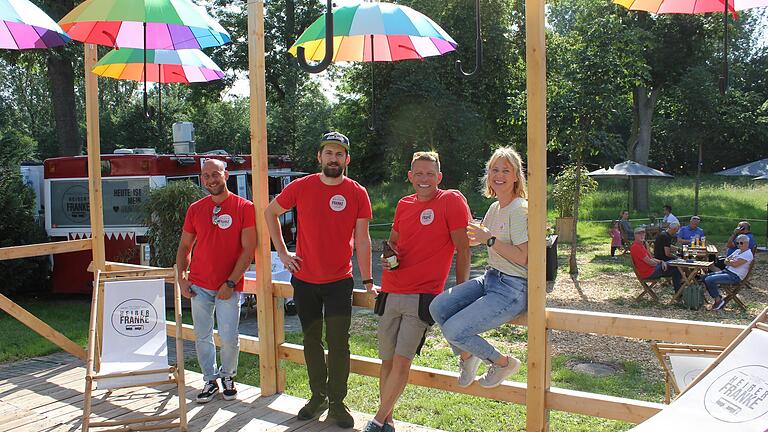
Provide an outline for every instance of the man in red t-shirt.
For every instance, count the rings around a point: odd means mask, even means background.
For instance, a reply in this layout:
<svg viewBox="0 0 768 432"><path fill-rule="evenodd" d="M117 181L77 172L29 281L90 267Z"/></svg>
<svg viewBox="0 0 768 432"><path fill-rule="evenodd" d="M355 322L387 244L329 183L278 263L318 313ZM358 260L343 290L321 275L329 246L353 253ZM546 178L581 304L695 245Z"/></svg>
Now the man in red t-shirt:
<svg viewBox="0 0 768 432"><path fill-rule="evenodd" d="M304 337L304 353L312 396L298 414L300 420L313 420L329 408L329 417L334 418L341 428L354 427L354 420L343 402L346 396L350 362L349 333L351 321L353 281L351 259L354 247L363 284L369 290L373 289L371 262L371 244L368 226L373 213L366 189L343 174L349 162L349 139L336 131L323 135L317 157L323 171L291 182L269 205L264 213L271 238L282 264L292 273L291 283L294 289L294 298ZM281 231L278 217L294 206L297 210L298 239L295 254L288 252ZM328 346L328 360L326 364L322 339L323 320L326 324L326 339Z"/></svg>
<svg viewBox="0 0 768 432"><path fill-rule="evenodd" d="M229 175L222 160L208 159L202 164L201 183L211 194L191 204L187 212L176 257L178 276L182 295L191 299L197 358L203 373L205 383L203 389L196 397L198 404L211 401L219 390L216 378L221 378L223 389L223 398L227 400L235 399L237 394L234 381L237 370L239 351L239 339L240 293L243 288L243 274L253 260L256 246L255 211L253 203L228 191L226 183ZM214 313L221 342L221 368L216 367L216 349L213 339Z"/></svg>
<svg viewBox="0 0 768 432"><path fill-rule="evenodd" d="M631 256L636 272L641 279L657 279L661 277L672 277L675 292L681 287L681 272L676 268L671 266L665 261L654 258L650 253L645 245L645 228L641 226L634 229L634 242L630 249Z"/></svg>
<svg viewBox="0 0 768 432"><path fill-rule="evenodd" d="M379 320L378 333L379 355L382 361L380 376L380 405L374 419L368 423L364 431L375 432L393 429L393 409L407 383L412 360L419 351L429 328L434 322L429 312L429 304L434 297L442 292L449 273L453 256L456 250L456 283L460 284L468 280L470 268L470 252L466 229L470 220L470 212L465 197L457 190L442 190L438 188L442 178L438 153L433 152L418 152L413 155L408 178L416 192L398 201L388 245L396 252L399 265L390 271L389 262L382 257L381 261L383 269L381 301L385 301L383 313Z"/></svg>

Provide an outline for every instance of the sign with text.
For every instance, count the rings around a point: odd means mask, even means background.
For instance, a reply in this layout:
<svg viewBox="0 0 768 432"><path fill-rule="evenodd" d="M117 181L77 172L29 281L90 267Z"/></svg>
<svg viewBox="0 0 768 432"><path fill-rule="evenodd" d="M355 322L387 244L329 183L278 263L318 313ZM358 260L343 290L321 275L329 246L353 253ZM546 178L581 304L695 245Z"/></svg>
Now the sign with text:
<svg viewBox="0 0 768 432"><path fill-rule="evenodd" d="M114 179L110 178L102 180L104 216L105 227L129 227L141 225L143 204L148 199L150 188L150 177L135 177L137 178ZM90 226L90 214L88 182L86 178L76 180L51 180L51 197L50 201L51 211L51 227L56 228L77 228Z"/></svg>
<svg viewBox="0 0 768 432"><path fill-rule="evenodd" d="M123 281L106 282L104 288L104 315L102 331L103 341L100 375L162 369L168 367L165 316L165 283L163 279L155 280ZM98 380L98 388L108 388L149 382L167 380L169 375L165 373Z"/></svg>
<svg viewBox="0 0 768 432"><path fill-rule="evenodd" d="M765 360L768 356L768 332L752 329L749 335L711 371L702 379L665 409L631 430L636 432L653 431L694 430L698 432L765 432L768 428L768 367Z"/></svg>

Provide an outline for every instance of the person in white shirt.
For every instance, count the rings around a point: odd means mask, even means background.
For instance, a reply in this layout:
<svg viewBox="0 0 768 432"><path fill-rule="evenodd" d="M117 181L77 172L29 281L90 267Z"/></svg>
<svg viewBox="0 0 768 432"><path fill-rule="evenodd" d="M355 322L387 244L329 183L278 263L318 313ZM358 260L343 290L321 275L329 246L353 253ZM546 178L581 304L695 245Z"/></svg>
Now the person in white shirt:
<svg viewBox="0 0 768 432"><path fill-rule="evenodd" d="M719 285L724 284L736 284L743 280L747 275L749 270L750 264L754 257L749 246L749 238L744 234L737 236L735 243L739 248L725 259L726 268L720 272L711 273L704 277L703 281L710 295L715 301L710 310L719 310L723 308L725 303L719 289Z"/></svg>
<svg viewBox="0 0 768 432"><path fill-rule="evenodd" d="M675 222L679 224L679 220L672 213L672 207L668 204L663 206L663 210L664 216L662 220L662 227L666 227L673 222Z"/></svg>

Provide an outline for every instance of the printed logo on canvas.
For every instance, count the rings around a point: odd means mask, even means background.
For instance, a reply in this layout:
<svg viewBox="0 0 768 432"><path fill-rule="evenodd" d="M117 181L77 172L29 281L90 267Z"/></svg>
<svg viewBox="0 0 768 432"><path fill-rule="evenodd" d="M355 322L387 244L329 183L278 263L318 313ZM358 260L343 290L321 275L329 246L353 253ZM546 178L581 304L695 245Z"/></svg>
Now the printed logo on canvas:
<svg viewBox="0 0 768 432"><path fill-rule="evenodd" d="M130 337L140 337L149 334L157 324L158 320L158 314L152 304L142 299L129 299L119 304L112 312L111 317L112 326L115 330L122 335Z"/></svg>
<svg viewBox="0 0 768 432"><path fill-rule="evenodd" d="M768 367L760 365L748 365L736 368L724 373L714 380L705 393L704 403L706 411L713 417L726 423L742 423L754 420L768 413Z"/></svg>

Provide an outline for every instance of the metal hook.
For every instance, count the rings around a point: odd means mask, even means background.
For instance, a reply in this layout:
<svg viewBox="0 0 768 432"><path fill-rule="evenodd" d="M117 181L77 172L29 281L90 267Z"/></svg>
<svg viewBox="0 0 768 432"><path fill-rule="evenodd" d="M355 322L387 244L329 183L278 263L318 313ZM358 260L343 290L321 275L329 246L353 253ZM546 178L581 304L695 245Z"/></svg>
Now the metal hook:
<svg viewBox="0 0 768 432"><path fill-rule="evenodd" d="M327 0L327 9L325 15L325 55L321 62L315 65L311 65L307 63L305 55L305 49L302 45L297 48L297 60L301 69L308 73L318 73L324 70L329 66L333 59L333 50L334 46L333 39L333 35L334 31L333 26L333 13L332 9L333 5L333 0Z"/></svg>
<svg viewBox="0 0 768 432"><path fill-rule="evenodd" d="M476 27L476 61L475 68L471 73L464 72L460 59L455 62L457 75L461 78L468 78L480 72L482 67L482 46L481 23L480 0L475 0L476 16L475 15Z"/></svg>

